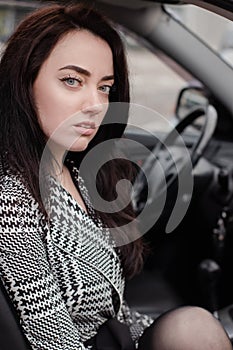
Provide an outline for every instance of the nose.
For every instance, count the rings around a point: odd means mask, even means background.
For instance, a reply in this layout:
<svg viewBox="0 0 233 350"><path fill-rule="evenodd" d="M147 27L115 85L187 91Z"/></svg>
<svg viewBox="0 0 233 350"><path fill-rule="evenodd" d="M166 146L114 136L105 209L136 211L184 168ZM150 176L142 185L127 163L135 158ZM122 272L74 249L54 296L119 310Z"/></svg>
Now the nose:
<svg viewBox="0 0 233 350"><path fill-rule="evenodd" d="M99 94L98 90L92 90L91 92L90 88L88 91L86 91L85 97L82 104L82 112L89 115L94 116L100 113L104 110L104 107L103 102L100 97Z"/></svg>
<svg viewBox="0 0 233 350"><path fill-rule="evenodd" d="M103 107L100 103L98 104L91 105L93 104L91 104L82 108L82 113L87 114L91 116L95 116L99 114L103 111Z"/></svg>

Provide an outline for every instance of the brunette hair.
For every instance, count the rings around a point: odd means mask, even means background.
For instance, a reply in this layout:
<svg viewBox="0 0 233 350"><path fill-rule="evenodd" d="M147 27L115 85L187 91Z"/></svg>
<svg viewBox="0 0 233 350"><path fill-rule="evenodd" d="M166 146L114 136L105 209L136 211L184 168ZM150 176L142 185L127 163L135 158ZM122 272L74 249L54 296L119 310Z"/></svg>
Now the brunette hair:
<svg viewBox="0 0 233 350"><path fill-rule="evenodd" d="M86 151L77 155L71 154L79 163L88 151L103 140L120 138L124 131L128 117L129 87L127 65L122 41L118 33L102 15L92 8L80 4L64 6L56 4L39 8L24 19L19 25L8 41L0 63L0 151L2 160L13 172L22 174L26 185L43 210L43 205L39 188L39 164L47 140L39 124L32 91L33 84L43 63L47 58L59 40L70 31L85 29L91 32L106 41L112 50L114 69L114 89L110 92L109 102L126 102L125 109L118 117L118 122L111 123L111 103L105 118L108 122L100 127L97 134L88 147ZM110 200L115 197L115 185L121 176L119 169L124 169L127 173L130 165L125 166L119 165L127 162L118 160L106 163L99 173L97 179L97 187L104 196L104 189L108 189L106 197ZM120 248L125 274L130 277L142 266L142 245L141 240L137 240ZM123 210L110 215L100 212L99 214L106 225L112 227L125 223L125 220L135 219L131 204Z"/></svg>

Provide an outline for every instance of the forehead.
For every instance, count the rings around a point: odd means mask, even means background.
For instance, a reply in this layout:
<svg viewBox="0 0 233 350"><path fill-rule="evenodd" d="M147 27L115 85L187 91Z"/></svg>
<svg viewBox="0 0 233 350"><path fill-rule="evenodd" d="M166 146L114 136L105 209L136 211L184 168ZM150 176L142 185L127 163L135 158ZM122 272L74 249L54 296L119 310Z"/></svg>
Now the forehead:
<svg viewBox="0 0 233 350"><path fill-rule="evenodd" d="M83 66L85 68L94 69L94 67L105 70L103 71L110 70L107 74L112 73L113 69L113 61L112 52L110 47L106 41L90 32L86 30L78 30L76 31L72 31L64 35L57 43L51 52L48 58L47 63L52 65L56 67L69 64L75 64Z"/></svg>

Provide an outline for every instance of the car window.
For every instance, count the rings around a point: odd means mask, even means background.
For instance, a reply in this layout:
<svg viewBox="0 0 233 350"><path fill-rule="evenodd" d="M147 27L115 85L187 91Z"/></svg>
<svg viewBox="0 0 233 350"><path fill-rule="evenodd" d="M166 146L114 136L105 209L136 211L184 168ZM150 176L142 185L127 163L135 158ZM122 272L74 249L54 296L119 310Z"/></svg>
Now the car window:
<svg viewBox="0 0 233 350"><path fill-rule="evenodd" d="M174 5L166 5L166 9L175 13L178 19L182 21L185 25L187 27L198 36L215 51L229 64L233 67L233 23L228 19L211 12L199 7L191 5L180 6Z"/></svg>
<svg viewBox="0 0 233 350"><path fill-rule="evenodd" d="M140 42L128 34L125 37L126 43L127 55L129 67L129 71L131 90L131 102L137 105L140 112L130 114L129 122L143 127L146 125L151 131L168 131L174 124L174 113L177 99L180 89L186 85L186 81L166 64L164 58L153 53Z"/></svg>
<svg viewBox="0 0 233 350"><path fill-rule="evenodd" d="M38 6L36 3L27 1L15 3L15 1L10 1L6 2L7 1L0 3L0 53L2 52L1 51L4 47L4 43L8 38L11 34L16 26L25 16L27 14Z"/></svg>

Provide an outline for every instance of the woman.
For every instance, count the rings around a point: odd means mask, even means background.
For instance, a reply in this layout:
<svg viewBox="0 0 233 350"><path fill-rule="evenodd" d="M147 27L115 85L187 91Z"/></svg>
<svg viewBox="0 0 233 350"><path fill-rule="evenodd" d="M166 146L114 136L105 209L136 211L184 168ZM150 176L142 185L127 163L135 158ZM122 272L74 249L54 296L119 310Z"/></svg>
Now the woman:
<svg viewBox="0 0 233 350"><path fill-rule="evenodd" d="M23 21L9 40L0 64L0 114L1 168L0 175L1 239L0 243L1 259L1 277L19 316L23 331L33 349L39 350L118 349L190 349L232 349L229 340L218 322L205 310L188 307L173 311L161 317L155 322L149 317L130 310L123 299L124 277L132 276L142 266L143 246L140 240L115 248L109 229L121 227L135 218L130 204L123 209L108 213L94 208L86 188L91 189L94 179L90 168L84 182L79 173L79 168L88 152L104 141L121 137L127 122L127 108L123 108L115 121L114 102L129 103L129 89L126 62L122 43L118 34L100 14L81 5L65 6L53 5L38 10ZM115 185L130 168L118 161L110 161L98 172L97 186L102 196L107 200L112 200L116 197ZM114 157L114 142L107 150L110 159ZM133 236L137 237L137 227L133 225Z"/></svg>

